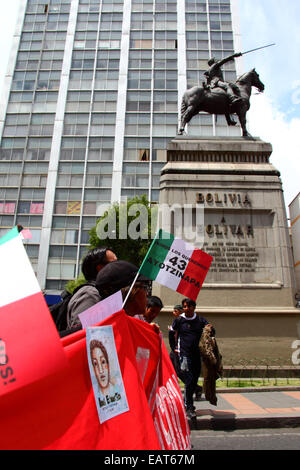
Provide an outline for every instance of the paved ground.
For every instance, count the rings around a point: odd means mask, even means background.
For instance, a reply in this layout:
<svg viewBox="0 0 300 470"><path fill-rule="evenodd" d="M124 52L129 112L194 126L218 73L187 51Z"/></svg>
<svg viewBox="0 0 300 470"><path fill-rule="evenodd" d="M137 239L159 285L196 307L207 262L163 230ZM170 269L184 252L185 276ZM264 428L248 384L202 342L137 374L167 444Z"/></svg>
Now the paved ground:
<svg viewBox="0 0 300 470"><path fill-rule="evenodd" d="M217 406L212 405L207 401L202 398L201 401L195 401L196 411L196 419L190 421L191 429L243 429L277 427L296 426L300 426L300 391L292 388L288 390L257 391L237 392L222 392L217 394L218 400Z"/></svg>
<svg viewBox="0 0 300 470"><path fill-rule="evenodd" d="M203 457L206 458L205 451L240 450L268 450L272 451L277 450L299 450L300 446L300 428L286 428L282 429L250 429L219 431L205 430L193 431L191 435L192 449L199 460L203 465ZM276 464L277 455L273 451L272 455L273 461L270 461L270 455L268 455L268 465ZM217 458L223 458L223 454L214 453L213 458L215 464Z"/></svg>

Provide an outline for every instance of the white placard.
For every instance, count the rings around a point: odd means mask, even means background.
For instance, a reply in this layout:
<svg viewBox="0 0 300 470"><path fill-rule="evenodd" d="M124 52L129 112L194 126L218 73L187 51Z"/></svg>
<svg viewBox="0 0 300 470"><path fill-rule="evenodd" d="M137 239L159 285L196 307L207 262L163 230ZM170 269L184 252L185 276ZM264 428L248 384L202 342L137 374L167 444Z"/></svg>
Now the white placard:
<svg viewBox="0 0 300 470"><path fill-rule="evenodd" d="M120 290L114 294L103 300L94 305L80 314L79 313L79 318L81 322L83 328L87 328L88 326L92 326L97 324L104 320L111 315L121 310L123 301L122 300L122 294Z"/></svg>

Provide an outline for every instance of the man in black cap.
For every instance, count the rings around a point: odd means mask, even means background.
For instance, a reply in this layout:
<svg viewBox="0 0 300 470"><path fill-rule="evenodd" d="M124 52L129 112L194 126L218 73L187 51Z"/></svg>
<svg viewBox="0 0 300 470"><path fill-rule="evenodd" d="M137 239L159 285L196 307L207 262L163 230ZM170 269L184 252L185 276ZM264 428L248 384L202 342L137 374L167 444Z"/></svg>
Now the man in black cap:
<svg viewBox="0 0 300 470"><path fill-rule="evenodd" d="M124 306L124 309L129 316L133 316L145 313L147 298L147 291L149 283L149 279L139 274L138 273L138 268L131 263L123 260L117 260L106 265L98 274L96 280L96 286L101 297L103 299L121 290L123 298L126 302ZM134 284L131 290L130 289L134 281Z"/></svg>

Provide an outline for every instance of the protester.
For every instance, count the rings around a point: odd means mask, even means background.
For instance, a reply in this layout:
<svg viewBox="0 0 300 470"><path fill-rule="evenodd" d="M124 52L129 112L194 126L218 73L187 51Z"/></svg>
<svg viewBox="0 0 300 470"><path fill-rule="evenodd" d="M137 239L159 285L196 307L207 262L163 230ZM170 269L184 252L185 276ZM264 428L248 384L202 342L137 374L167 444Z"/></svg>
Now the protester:
<svg viewBox="0 0 300 470"><path fill-rule="evenodd" d="M154 319L158 316L160 312L163 307L163 304L160 298L156 296L152 296L148 297L147 302L145 313L145 319L148 323L152 323Z"/></svg>
<svg viewBox="0 0 300 470"><path fill-rule="evenodd" d="M169 339L171 350L176 354L178 354L180 366L180 372L183 376L184 388L184 401L188 417L193 418L196 416L193 401L193 395L196 390L201 371L201 361L199 343L203 329L209 322L204 318L199 316L195 313L196 303L192 300L187 298L182 300L183 313L173 321L172 327L169 331Z"/></svg>
<svg viewBox="0 0 300 470"><path fill-rule="evenodd" d="M89 251L82 262L82 272L85 278L88 282L87 284L79 288L74 294L68 304L67 313L67 321L68 329L80 326L81 324L78 315L84 311L97 303L101 300L100 294L95 286L95 280L100 270L110 262L117 260L117 257L113 251L106 247L101 246Z"/></svg>
<svg viewBox="0 0 300 470"><path fill-rule="evenodd" d="M211 324L208 324L204 327L200 342L200 349L202 361L203 369L203 389L206 399L212 404L216 406L217 405L216 384L216 380L222 377L223 369L222 360L222 356L220 353L215 336L215 330Z"/></svg>
<svg viewBox="0 0 300 470"><path fill-rule="evenodd" d="M102 299L106 298L120 290L122 293L123 301L126 300L124 307L125 312L130 316L140 315L145 313L147 298L147 292L149 281L147 277L138 274L138 268L131 263L123 260L117 260L110 263L99 272L96 279L96 287ZM131 289L133 282L134 282L133 288Z"/></svg>
<svg viewBox="0 0 300 470"><path fill-rule="evenodd" d="M182 305L178 304L173 307L173 312L172 312L175 318L176 318L183 313L183 310Z"/></svg>
<svg viewBox="0 0 300 470"><path fill-rule="evenodd" d="M177 376L184 384L185 378L185 377L183 373L180 368L179 356L177 350L173 351L171 350L169 355ZM172 314L173 314L175 318L179 317L183 312L183 308L181 304L176 304L173 308ZM195 392L195 398L196 400L200 400L202 395L202 387L197 384ZM175 342L177 345L177 333L176 331L175 338ZM168 329L171 330L172 326L169 326Z"/></svg>

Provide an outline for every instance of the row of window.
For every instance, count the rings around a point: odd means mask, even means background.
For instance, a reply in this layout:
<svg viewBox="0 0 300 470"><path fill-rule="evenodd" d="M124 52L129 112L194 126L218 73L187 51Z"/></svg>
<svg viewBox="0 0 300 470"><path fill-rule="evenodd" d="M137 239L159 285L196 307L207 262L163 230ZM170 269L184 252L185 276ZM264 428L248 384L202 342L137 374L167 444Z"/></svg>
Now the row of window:
<svg viewBox="0 0 300 470"><path fill-rule="evenodd" d="M83 175L85 171L89 175L112 175L113 166L112 163L90 163L85 167L84 163L78 162L60 162L58 169L58 174ZM0 161L0 174L10 175L11 174L15 174L23 172L25 174L41 174L39 175L47 174L48 170L48 162L10 162ZM139 165L133 164L125 164L123 169L124 173L130 173L143 174L148 173L149 169L148 163L140 163ZM152 165L152 174L159 174L160 168L160 164Z"/></svg>

